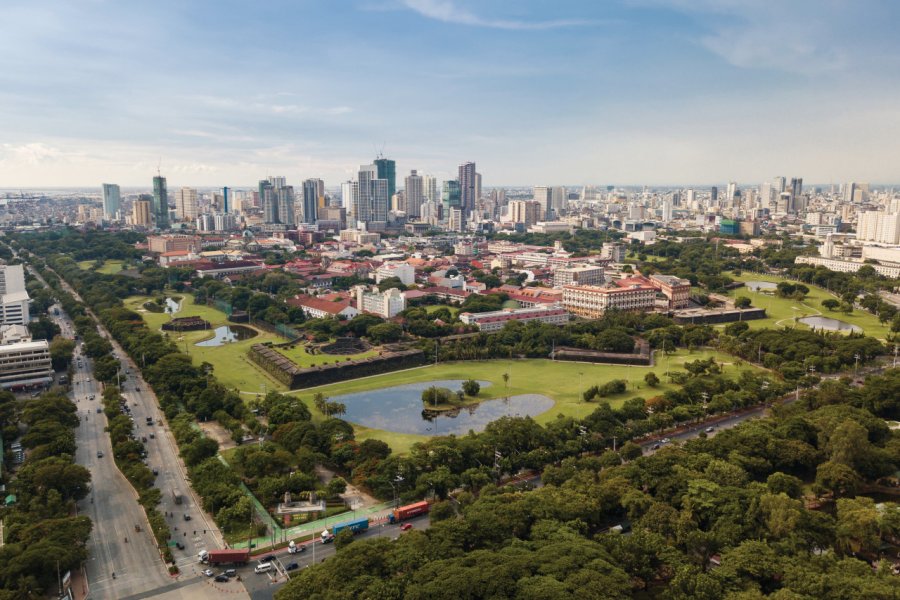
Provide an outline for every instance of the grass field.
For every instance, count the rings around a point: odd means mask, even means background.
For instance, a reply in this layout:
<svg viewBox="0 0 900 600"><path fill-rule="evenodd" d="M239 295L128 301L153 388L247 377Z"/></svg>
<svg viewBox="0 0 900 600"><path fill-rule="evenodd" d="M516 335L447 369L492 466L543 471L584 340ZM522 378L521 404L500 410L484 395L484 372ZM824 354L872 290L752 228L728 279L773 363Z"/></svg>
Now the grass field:
<svg viewBox="0 0 900 600"><path fill-rule="evenodd" d="M123 261L119 260L107 260L98 271L100 273L109 275L113 275L121 271L124 265ZM96 262L92 260L82 261L77 263L80 269L85 270L91 269Z"/></svg>
<svg viewBox="0 0 900 600"><path fill-rule="evenodd" d="M779 298L772 293L756 292L744 287L728 293L731 297L744 296L750 298L754 307L766 308L768 319L748 321L752 328L794 327L809 328L804 324L794 321L794 317L800 317L820 315L840 320L862 328L866 334L882 339L886 338L890 330L889 325L882 325L877 318L864 310L856 309L849 315L836 311L830 312L821 305L822 300L836 297L825 289L809 284L804 284L810 289L810 293L802 303L791 299ZM729 273L728 275L739 281L763 281L775 283L788 280L776 276L762 275L750 272L743 272L739 277Z"/></svg>
<svg viewBox="0 0 900 600"><path fill-rule="evenodd" d="M321 392L329 397L417 382L448 379L473 379L492 382L490 386L483 387L478 399L487 399L527 393L545 394L555 401L554 408L534 418L538 423L548 423L559 415L584 417L597 408L597 402L587 403L582 400L582 392L592 385L604 383L613 379L624 379L629 383L627 392L604 400L616 407L629 398L654 396L677 387L665 382L666 360L661 358L661 363L651 367L622 366L567 362L542 359L473 361L447 363L370 377L311 389L291 392L299 397L316 413L312 400L313 394ZM735 357L710 351L699 351L692 353L682 350L668 358L668 369L677 370L686 362L715 356L717 361L725 364L725 373L736 377L740 371L754 368L747 364L735 365ZM395 452L402 453L408 451L412 444L428 438L410 434L401 434L355 426L358 440L373 438L387 442ZM664 382L654 388L647 386L643 378L651 370ZM508 387L503 380L503 373L509 373Z"/></svg>
<svg viewBox="0 0 900 600"><path fill-rule="evenodd" d="M339 361L343 362L349 359L359 359L377 355L379 353L375 350L371 350L361 353L350 355L311 354L308 353L304 344L298 344L292 348L279 348L278 351L286 356L300 367L306 367Z"/></svg>
<svg viewBox="0 0 900 600"><path fill-rule="evenodd" d="M460 312L460 308L458 307L447 305L429 305L424 307L427 313L431 314L441 308L447 308L454 317Z"/></svg>
<svg viewBox="0 0 900 600"><path fill-rule="evenodd" d="M249 361L246 354L252 344L270 341L279 342L285 341L276 335L251 327L257 331L258 336L245 340L228 343L220 346L207 347L195 346L197 342L203 341L212 337L212 331L196 331L180 333L169 333L171 339L176 342L181 350L187 351L197 365L207 362L213 365L214 373L218 380L227 387L249 392L260 393L269 389L286 390L285 386L268 376ZM226 315L217 309L203 305L196 305L191 294L180 294L183 298L180 312L176 313L177 317L198 316L210 322L212 328L227 324ZM153 313L143 310L143 304L152 298L145 296L129 297L125 302L125 306L140 313L150 329L159 330L162 324L168 321L170 317L164 313Z"/></svg>

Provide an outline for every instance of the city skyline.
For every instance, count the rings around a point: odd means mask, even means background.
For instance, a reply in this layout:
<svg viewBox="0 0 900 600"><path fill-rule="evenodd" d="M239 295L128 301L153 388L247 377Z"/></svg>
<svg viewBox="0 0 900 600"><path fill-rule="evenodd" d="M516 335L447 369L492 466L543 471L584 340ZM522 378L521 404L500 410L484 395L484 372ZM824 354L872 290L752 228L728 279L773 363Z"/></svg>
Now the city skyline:
<svg viewBox="0 0 900 600"><path fill-rule="evenodd" d="M891 100L900 84L896 75L896 43L889 34L900 8L888 2L757 4L749 6L727 1L633 0L611 3L483 3L443 0L385 1L227 7L201 1L186 7L169 2L137 7L103 3L11 2L7 12L8 34L2 39L4 139L0 144L0 187L84 187L113 181L125 188L146 186L160 167L172 187L248 186L268 175L284 175L294 182L321 177L332 190L380 154L395 160L398 180L413 170L448 181L466 161L477 162L484 186L557 184L666 185L765 181L777 174L801 174L806 181L892 183L900 115Z"/></svg>

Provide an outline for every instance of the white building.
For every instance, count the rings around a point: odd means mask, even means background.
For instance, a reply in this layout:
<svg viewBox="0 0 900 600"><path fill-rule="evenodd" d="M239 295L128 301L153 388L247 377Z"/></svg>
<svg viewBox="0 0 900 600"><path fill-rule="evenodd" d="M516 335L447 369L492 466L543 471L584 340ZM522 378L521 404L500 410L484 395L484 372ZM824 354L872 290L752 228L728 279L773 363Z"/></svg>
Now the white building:
<svg viewBox="0 0 900 600"><path fill-rule="evenodd" d="M179 220L184 221L192 221L196 219L198 215L198 197L196 188L182 187L179 191L176 200L176 213Z"/></svg>
<svg viewBox="0 0 900 600"><path fill-rule="evenodd" d="M406 298L398 288L392 288L380 293L376 287L369 289L365 286L355 286L354 291L356 298L358 311L377 315L386 318L391 318L403 311L406 307Z"/></svg>
<svg viewBox="0 0 900 600"><path fill-rule="evenodd" d="M566 310L576 315L591 319L602 317L605 312L612 309L623 310L650 310L655 307L657 290L642 278L621 279L612 284L601 286L564 286L563 304Z"/></svg>
<svg viewBox="0 0 900 600"><path fill-rule="evenodd" d="M379 284L384 280L393 277L397 277L405 285L410 285L415 283L415 271L413 267L407 263L401 262L385 262L376 269L375 274L375 281Z"/></svg>
<svg viewBox="0 0 900 600"><path fill-rule="evenodd" d="M601 285L604 281L604 271L601 266L581 265L565 267L556 268L553 273L553 287L561 287L567 285Z"/></svg>
<svg viewBox="0 0 900 600"><path fill-rule="evenodd" d="M795 264L806 264L825 267L832 271L841 272L856 272L864 266L871 266L878 274L892 278L896 278L900 277L900 266L895 266L865 263L862 261L842 260L830 258L810 256L800 256L795 259Z"/></svg>
<svg viewBox="0 0 900 600"><path fill-rule="evenodd" d="M49 348L49 343L45 340L39 340L0 345L0 388L10 388L33 385L44 385L52 382L52 369Z"/></svg>
<svg viewBox="0 0 900 600"><path fill-rule="evenodd" d="M900 213L889 213L881 211L865 211L859 215L857 226L857 240L862 241L869 241L892 245L900 243Z"/></svg>
<svg viewBox="0 0 900 600"><path fill-rule="evenodd" d="M535 308L509 309L479 313L472 313L464 312L459 315L460 321L467 325L476 325L481 332L492 332L501 330L507 322L516 321L528 322L533 321L558 325L563 325L569 322L570 316L566 309L551 307L539 307Z"/></svg>
<svg viewBox="0 0 900 600"><path fill-rule="evenodd" d="M30 306L30 299L25 287L24 270L23 265L0 265L0 325L11 324L27 325L30 320L29 310Z"/></svg>

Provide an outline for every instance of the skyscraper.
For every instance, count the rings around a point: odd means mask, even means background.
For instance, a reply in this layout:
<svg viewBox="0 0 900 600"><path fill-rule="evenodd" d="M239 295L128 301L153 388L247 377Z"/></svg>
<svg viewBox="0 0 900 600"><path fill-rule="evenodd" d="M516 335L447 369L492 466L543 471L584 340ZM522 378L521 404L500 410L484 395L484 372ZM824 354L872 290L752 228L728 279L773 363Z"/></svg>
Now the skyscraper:
<svg viewBox="0 0 900 600"><path fill-rule="evenodd" d="M449 218L450 210L454 208L460 209L462 200L461 195L461 187L459 182L455 180L443 181L442 194L443 214L445 218Z"/></svg>
<svg viewBox="0 0 900 600"><path fill-rule="evenodd" d="M552 219L551 189L546 186L535 186L533 189L533 200L540 204L542 212L541 219Z"/></svg>
<svg viewBox="0 0 900 600"><path fill-rule="evenodd" d="M317 210L319 203L319 199L318 182L322 180L314 179L308 179L303 182L303 205L302 203L303 218L302 222L307 223L315 223L318 218Z"/></svg>
<svg viewBox="0 0 900 600"><path fill-rule="evenodd" d="M424 200L424 184L423 177L419 176L416 170L411 170L410 175L405 178L405 205L404 209L408 217L419 217L421 213L421 205Z"/></svg>
<svg viewBox="0 0 900 600"><path fill-rule="evenodd" d="M166 178L159 175L153 178L153 212L157 228L164 229L169 227L169 215L168 198Z"/></svg>
<svg viewBox="0 0 900 600"><path fill-rule="evenodd" d="M568 204L567 189L562 186L556 186L551 189L551 203L550 205L552 209L554 218L558 218L561 213L565 212Z"/></svg>
<svg viewBox="0 0 900 600"><path fill-rule="evenodd" d="M473 162L467 162L459 166L458 171L458 182L460 194L460 206L464 215L475 208L476 196L476 164Z"/></svg>
<svg viewBox="0 0 900 600"><path fill-rule="evenodd" d="M116 218L116 213L120 210L121 200L120 187L116 184L104 184L102 186L104 217L110 220Z"/></svg>
<svg viewBox="0 0 900 600"><path fill-rule="evenodd" d="M285 186L277 187L276 192L278 204L277 214L275 223L291 226L296 225L295 204L294 191L293 186Z"/></svg>
<svg viewBox="0 0 900 600"><path fill-rule="evenodd" d="M374 161L377 173L377 178L387 180L387 198L390 199L396 192L396 165L394 160L384 158L380 156ZM385 221L387 211L385 210Z"/></svg>
<svg viewBox="0 0 900 600"><path fill-rule="evenodd" d="M152 196L141 194L139 198L134 203L132 209L132 225L139 227L150 227L152 224Z"/></svg>
<svg viewBox="0 0 900 600"><path fill-rule="evenodd" d="M223 207L222 214L228 214L230 209L231 201L231 191L229 187L223 187Z"/></svg>
<svg viewBox="0 0 900 600"><path fill-rule="evenodd" d="M373 220L373 194L372 183L377 177L377 167L373 164L369 165L361 165L358 174L358 187L356 193L356 207L354 207L354 216L357 221L368 222Z"/></svg>
<svg viewBox="0 0 900 600"><path fill-rule="evenodd" d="M263 218L265 223L278 223L278 208L276 195L274 185L268 180L260 180L258 185L259 201L263 210Z"/></svg>
<svg viewBox="0 0 900 600"><path fill-rule="evenodd" d="M178 219L182 221L194 221L198 214L197 189L186 187L182 187L179 191L176 200L176 214Z"/></svg>
<svg viewBox="0 0 900 600"><path fill-rule="evenodd" d="M791 187L790 191L795 203L798 198L799 199L802 194L802 178L791 178Z"/></svg>
<svg viewBox="0 0 900 600"><path fill-rule="evenodd" d="M431 175L423 175L423 193L425 201L431 201L436 203L440 202L439 189L437 178Z"/></svg>

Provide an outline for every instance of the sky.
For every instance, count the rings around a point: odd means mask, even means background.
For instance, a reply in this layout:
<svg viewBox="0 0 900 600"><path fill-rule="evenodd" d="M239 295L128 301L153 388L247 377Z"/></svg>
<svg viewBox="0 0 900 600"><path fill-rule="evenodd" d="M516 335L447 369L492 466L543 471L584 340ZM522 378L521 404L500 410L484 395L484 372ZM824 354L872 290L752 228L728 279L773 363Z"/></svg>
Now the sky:
<svg viewBox="0 0 900 600"><path fill-rule="evenodd" d="M450 179L461 162L476 161L485 185L699 185L735 181L749 186L781 174L823 184L844 182L897 183L900 163L900 3L889 0L320 0L2 0L0 16L0 187L98 186L103 182L149 187L158 167L173 190L182 185L246 187L269 175L283 175L295 186L307 177L322 177L329 188L339 185L380 153L397 161L398 187L410 169Z"/></svg>

